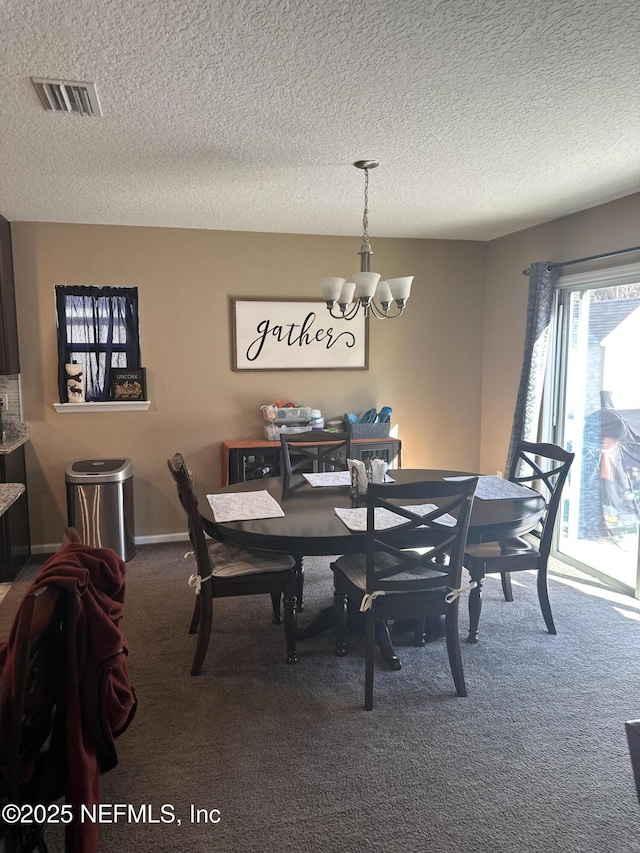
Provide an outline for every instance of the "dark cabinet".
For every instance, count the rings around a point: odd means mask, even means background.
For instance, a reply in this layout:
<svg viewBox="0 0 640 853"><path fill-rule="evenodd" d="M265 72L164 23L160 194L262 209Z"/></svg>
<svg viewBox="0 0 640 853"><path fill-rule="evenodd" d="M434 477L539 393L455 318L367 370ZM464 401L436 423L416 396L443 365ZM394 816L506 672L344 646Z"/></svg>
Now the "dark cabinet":
<svg viewBox="0 0 640 853"><path fill-rule="evenodd" d="M281 476L281 450L280 443L263 440L254 441L231 441L223 442L221 448L221 486L254 479ZM352 441L352 453L354 458L363 461L376 458L385 460L391 468L401 468L401 441L397 439L362 439Z"/></svg>
<svg viewBox="0 0 640 853"><path fill-rule="evenodd" d="M399 439L380 439L373 442L361 443L353 442L352 446L354 458L364 462L374 459L381 459L387 462L391 469L400 467L400 451L401 445Z"/></svg>
<svg viewBox="0 0 640 853"><path fill-rule="evenodd" d="M17 374L20 370L19 359L13 263L12 245L10 224L4 217L0 216L0 374L5 375Z"/></svg>
<svg viewBox="0 0 640 853"><path fill-rule="evenodd" d="M25 491L9 508L0 518L0 582L12 581L16 576L30 555L30 534L27 495ZM25 448L22 446L8 454L0 454L0 483L26 483Z"/></svg>

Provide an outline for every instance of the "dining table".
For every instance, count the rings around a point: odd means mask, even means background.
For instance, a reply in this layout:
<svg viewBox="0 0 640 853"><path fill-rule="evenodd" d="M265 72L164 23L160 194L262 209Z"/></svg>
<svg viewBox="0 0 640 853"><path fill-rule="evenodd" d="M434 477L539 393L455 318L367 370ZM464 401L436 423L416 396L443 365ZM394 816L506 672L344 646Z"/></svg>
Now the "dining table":
<svg viewBox="0 0 640 853"><path fill-rule="evenodd" d="M247 548L301 557L308 556L329 556L365 552L366 533L350 530L336 514L337 507L347 509L366 506L366 496L352 493L348 478L295 474L288 477L263 478L238 483L209 491L204 483L198 483L199 508L204 529L209 536L222 542ZM536 527L545 509L545 498L536 491L498 477L480 475L472 508L467 541L473 544L508 540L529 532ZM391 469L387 475L396 483L451 479L478 476L471 472L442 469L405 469ZM390 669L400 669L401 665L386 625L379 625L376 634L378 646ZM333 607L327 607L306 628L298 630L298 639L305 640L326 629L332 624ZM402 548L419 547L425 542L419 527L410 531L387 531L385 535ZM281 513L270 517L233 517L261 513L259 508L265 502ZM249 511L234 509L246 505Z"/></svg>

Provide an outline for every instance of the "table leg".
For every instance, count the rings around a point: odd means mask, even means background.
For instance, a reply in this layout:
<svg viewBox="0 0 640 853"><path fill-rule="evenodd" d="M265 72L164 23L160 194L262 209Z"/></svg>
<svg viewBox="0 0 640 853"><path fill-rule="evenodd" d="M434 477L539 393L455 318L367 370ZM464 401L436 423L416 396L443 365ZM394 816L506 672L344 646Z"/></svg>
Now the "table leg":
<svg viewBox="0 0 640 853"><path fill-rule="evenodd" d="M375 630L376 642L382 657L391 670L401 670L402 664L396 653L392 643L388 628L386 622L378 620L376 621Z"/></svg>
<svg viewBox="0 0 640 853"><path fill-rule="evenodd" d="M321 610L305 628L297 629L297 639L302 641L313 638L334 627L334 606L329 606ZM396 653L392 643L388 628L385 622L380 621L376 623L376 641L382 657L391 670L398 670L402 668L402 664ZM364 634L364 620L361 613L349 606L348 617L348 623L351 630L360 634Z"/></svg>
<svg viewBox="0 0 640 853"><path fill-rule="evenodd" d="M392 636L399 637L409 634L414 634L414 645L423 645L428 642L445 637L445 617L440 615L418 619L410 619L394 620L391 632Z"/></svg>
<svg viewBox="0 0 640 853"><path fill-rule="evenodd" d="M323 608L305 628L298 629L297 634L297 639L302 640L310 639L317 636L333 627L334 623L334 609L332 605L328 607Z"/></svg>

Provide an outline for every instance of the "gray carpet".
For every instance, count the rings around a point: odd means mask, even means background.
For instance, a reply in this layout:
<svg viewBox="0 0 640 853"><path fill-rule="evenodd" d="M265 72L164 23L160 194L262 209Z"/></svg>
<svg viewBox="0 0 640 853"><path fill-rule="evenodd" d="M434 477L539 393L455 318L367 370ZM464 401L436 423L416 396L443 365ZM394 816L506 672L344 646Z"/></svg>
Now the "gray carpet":
<svg viewBox="0 0 640 853"><path fill-rule="evenodd" d="M377 667L373 713L363 711L363 639L352 634L350 656L340 660L333 657L331 632L299 645L299 664L286 666L283 628L271 625L267 597L216 601L217 621L202 675L189 676L195 639L187 634L194 596L186 581L194 565L183 557L187 545L142 546L128 567L125 627L130 646L130 673L140 701L136 720L118 742L120 765L102 778L103 803L151 804L156 820L163 804L172 804L182 825L119 823L102 825L100 851L191 851L195 853L285 851L412 853L537 853L638 852L640 848L640 807L636 800L623 726L625 720L640 717L639 667L640 609L632 599L612 597L594 580L555 574L549 583L558 636L548 636L538 607L533 576L514 576L514 603L503 602L498 579L487 579L480 645L462 648L469 697L455 696L443 640L419 648L398 647L404 666L400 673ZM328 559L306 559L306 610L298 619L302 625L332 596ZM0 637L4 638L27 581L43 561L33 559L0 607ZM190 807L220 810L219 824L190 823ZM48 832L52 853L63 849L55 832ZM461 632L467 626L466 599L461 606Z"/></svg>

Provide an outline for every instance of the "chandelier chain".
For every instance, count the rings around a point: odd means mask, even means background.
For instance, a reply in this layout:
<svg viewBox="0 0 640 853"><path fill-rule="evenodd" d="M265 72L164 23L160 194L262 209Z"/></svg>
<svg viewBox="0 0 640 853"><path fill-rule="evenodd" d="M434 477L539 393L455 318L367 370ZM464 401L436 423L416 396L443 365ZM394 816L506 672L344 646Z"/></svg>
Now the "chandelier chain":
<svg viewBox="0 0 640 853"><path fill-rule="evenodd" d="M368 195L369 173L369 168L364 168L365 176L364 204L363 225L363 242L369 242L368 227Z"/></svg>

